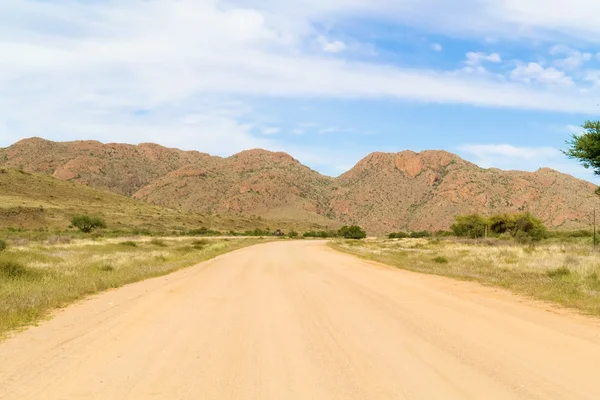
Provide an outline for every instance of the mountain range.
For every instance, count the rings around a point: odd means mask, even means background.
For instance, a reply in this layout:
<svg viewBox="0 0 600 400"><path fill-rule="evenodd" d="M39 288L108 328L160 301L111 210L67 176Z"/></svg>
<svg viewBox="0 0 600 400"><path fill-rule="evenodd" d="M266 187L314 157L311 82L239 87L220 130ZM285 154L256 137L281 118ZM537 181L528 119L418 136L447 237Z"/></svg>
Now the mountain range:
<svg viewBox="0 0 600 400"><path fill-rule="evenodd" d="M95 141L53 142L39 138L23 139L9 147L0 150L0 167L18 168L28 172L47 174L61 180L81 183L96 188L103 189L161 206L208 215L228 215L304 221L334 228L343 224L359 224L375 235L394 231L439 230L448 229L456 215L471 213L485 214L528 211L540 218L552 229L576 229L589 227L591 211L598 204L594 194L595 184L546 168L531 172L483 169L449 152L435 151L388 153L371 153L347 172L336 178L325 176L305 166L288 154L257 149L245 151L226 158L216 157L205 153L166 148L156 144L105 144Z"/></svg>

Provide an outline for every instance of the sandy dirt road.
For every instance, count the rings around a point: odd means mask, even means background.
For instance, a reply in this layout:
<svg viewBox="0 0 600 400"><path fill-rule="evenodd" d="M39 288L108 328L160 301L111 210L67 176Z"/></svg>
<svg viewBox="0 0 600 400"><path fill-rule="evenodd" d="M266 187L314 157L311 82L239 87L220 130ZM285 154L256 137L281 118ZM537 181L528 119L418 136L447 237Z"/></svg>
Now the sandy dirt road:
<svg viewBox="0 0 600 400"><path fill-rule="evenodd" d="M264 244L231 253L189 269L108 292L63 310L53 319L0 343L0 399L9 399L323 399L594 399L600 399L600 325L598 321L555 310L490 288L378 266L333 251L320 242L298 241Z"/></svg>

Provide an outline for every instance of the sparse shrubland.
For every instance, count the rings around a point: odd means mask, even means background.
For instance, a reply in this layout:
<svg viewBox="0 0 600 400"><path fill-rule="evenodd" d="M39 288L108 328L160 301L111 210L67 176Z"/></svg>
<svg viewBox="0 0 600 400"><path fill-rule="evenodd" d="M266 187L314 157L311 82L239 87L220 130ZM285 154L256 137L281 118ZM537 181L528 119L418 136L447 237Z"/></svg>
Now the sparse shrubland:
<svg viewBox="0 0 600 400"><path fill-rule="evenodd" d="M48 315L52 309L62 307L87 295L148 278L163 275L208 259L232 250L256 243L254 239L234 239L230 240L212 239L195 240L184 238L171 237L151 240L140 238L125 241L107 238L74 240L70 243L57 243L53 245L38 242L17 244L0 253L0 338L9 331L32 323Z"/></svg>
<svg viewBox="0 0 600 400"><path fill-rule="evenodd" d="M577 238L558 242L553 239L523 245L516 241L499 239L475 240L459 238L447 239L417 239L383 240L360 242L335 241L330 244L333 248L367 259L377 261L411 271L446 276L463 280L476 281L486 285L501 287L537 299L553 302L591 314L600 315L600 254L593 251L591 239L583 239Z"/></svg>

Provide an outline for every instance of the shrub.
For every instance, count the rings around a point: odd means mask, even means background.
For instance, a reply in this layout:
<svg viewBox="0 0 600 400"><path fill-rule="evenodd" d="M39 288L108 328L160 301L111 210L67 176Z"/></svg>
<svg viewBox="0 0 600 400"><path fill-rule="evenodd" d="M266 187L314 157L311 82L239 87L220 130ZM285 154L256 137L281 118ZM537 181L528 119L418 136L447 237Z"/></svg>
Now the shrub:
<svg viewBox="0 0 600 400"><path fill-rule="evenodd" d="M345 226L341 228L338 232L338 235L346 239L354 239L358 240L366 238L367 236L366 232L360 227L355 225L351 226Z"/></svg>
<svg viewBox="0 0 600 400"><path fill-rule="evenodd" d="M4 251L7 247L7 245L6 241L0 239L0 252Z"/></svg>
<svg viewBox="0 0 600 400"><path fill-rule="evenodd" d="M165 242L162 239L154 238L149 242L153 245L161 247L165 247L167 246Z"/></svg>
<svg viewBox="0 0 600 400"><path fill-rule="evenodd" d="M24 277L30 274L30 271L21 264L17 262L10 260L0 260L0 277L7 279L16 279Z"/></svg>
<svg viewBox="0 0 600 400"><path fill-rule="evenodd" d="M497 215L490 218L490 227L491 231L497 234L509 233L514 238L521 242L525 242L527 237L534 241L538 241L547 237L547 230L540 220L534 217L529 213L524 213L522 214L507 214Z"/></svg>
<svg viewBox="0 0 600 400"><path fill-rule="evenodd" d="M559 278L563 277L568 276L571 274L571 270L567 267L563 266L555 269L549 270L547 273L548 276L552 278Z"/></svg>
<svg viewBox="0 0 600 400"><path fill-rule="evenodd" d="M394 233L390 233L388 236L389 239L399 239L408 238L410 235L404 232L398 232Z"/></svg>
<svg viewBox="0 0 600 400"><path fill-rule="evenodd" d="M297 238L299 236L298 232L294 231L291 231L288 233L288 237L291 238Z"/></svg>
<svg viewBox="0 0 600 400"><path fill-rule="evenodd" d="M446 257L442 256L438 256L433 259L434 262L440 264L447 264L449 261Z"/></svg>
<svg viewBox="0 0 600 400"><path fill-rule="evenodd" d="M72 225L76 227L81 231L85 233L89 233L96 229L101 228L106 228L106 224L101 218L93 216L83 215L78 215L73 217L71 221Z"/></svg>
<svg viewBox="0 0 600 400"><path fill-rule="evenodd" d="M458 237L481 238L485 236L486 228L490 222L486 219L476 214L470 214L472 215L457 216L454 223L451 227L453 233Z"/></svg>
<svg viewBox="0 0 600 400"><path fill-rule="evenodd" d="M412 232L410 235L411 238L427 238L432 236L430 232L428 231L419 231L415 232Z"/></svg>

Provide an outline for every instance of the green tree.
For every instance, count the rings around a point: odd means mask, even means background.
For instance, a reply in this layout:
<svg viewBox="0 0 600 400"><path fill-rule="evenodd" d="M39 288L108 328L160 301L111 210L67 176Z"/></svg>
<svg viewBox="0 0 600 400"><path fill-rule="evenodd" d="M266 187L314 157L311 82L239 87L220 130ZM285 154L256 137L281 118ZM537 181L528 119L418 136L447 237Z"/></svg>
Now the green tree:
<svg viewBox="0 0 600 400"><path fill-rule="evenodd" d="M489 221L485 218L479 215L475 214L470 214L472 215L458 216L455 218L455 222L451 228L454 234L459 237L480 238L485 236L486 228L489 224Z"/></svg>
<svg viewBox="0 0 600 400"><path fill-rule="evenodd" d="M355 225L351 226L345 226L341 228L338 232L338 236L342 237L346 239L363 239L367 237L367 235L365 231L360 227Z"/></svg>
<svg viewBox="0 0 600 400"><path fill-rule="evenodd" d="M580 134L574 134L570 140L566 142L570 147L562 152L569 158L578 160L587 169L593 169L596 175L600 175L600 121L586 121L582 127L584 132ZM600 195L600 188L595 193Z"/></svg>
<svg viewBox="0 0 600 400"><path fill-rule="evenodd" d="M509 233L514 238L518 238L528 237L534 240L540 240L547 237L547 230L541 221L529 213L524 213L522 214L507 214L497 215L490 218L490 225L491 231L497 234Z"/></svg>
<svg viewBox="0 0 600 400"><path fill-rule="evenodd" d="M82 231L82 232L87 233L91 232L95 229L102 228L106 228L106 224L101 218L93 216L83 215L78 215L73 217L71 221L72 225L76 227Z"/></svg>

